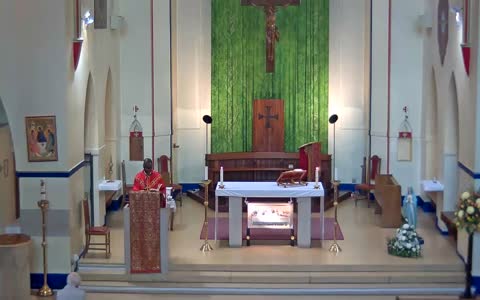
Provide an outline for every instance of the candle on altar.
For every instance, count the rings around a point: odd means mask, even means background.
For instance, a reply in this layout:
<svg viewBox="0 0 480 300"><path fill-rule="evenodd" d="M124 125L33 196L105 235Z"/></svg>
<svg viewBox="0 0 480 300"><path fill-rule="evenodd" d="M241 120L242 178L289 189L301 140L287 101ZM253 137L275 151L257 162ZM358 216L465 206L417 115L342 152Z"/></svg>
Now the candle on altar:
<svg viewBox="0 0 480 300"><path fill-rule="evenodd" d="M41 181L41 200L46 200L46 190L45 181L43 178Z"/></svg>
<svg viewBox="0 0 480 300"><path fill-rule="evenodd" d="M208 180L208 166L205 166L204 176L204 180Z"/></svg>
<svg viewBox="0 0 480 300"><path fill-rule="evenodd" d="M220 171L220 184L223 185L223 177L224 173L223 166L221 166Z"/></svg>
<svg viewBox="0 0 480 300"><path fill-rule="evenodd" d="M315 170L315 184L317 185L319 181L319 167L316 167Z"/></svg>

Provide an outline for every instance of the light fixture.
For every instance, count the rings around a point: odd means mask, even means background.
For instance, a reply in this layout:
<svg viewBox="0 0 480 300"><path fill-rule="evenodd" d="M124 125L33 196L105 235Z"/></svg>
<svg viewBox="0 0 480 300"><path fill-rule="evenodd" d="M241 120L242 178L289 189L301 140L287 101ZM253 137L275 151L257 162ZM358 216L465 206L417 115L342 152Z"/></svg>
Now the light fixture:
<svg viewBox="0 0 480 300"><path fill-rule="evenodd" d="M334 114L329 117L329 123L332 124L333 124L333 169L333 181L337 180L337 176L335 168L335 161L336 157L335 152L335 123L336 123L338 119L338 115L336 114Z"/></svg>
<svg viewBox="0 0 480 300"><path fill-rule="evenodd" d="M89 10L87 10L82 18L82 20L84 24L84 26L87 26L93 23L94 22L94 18L91 14Z"/></svg>

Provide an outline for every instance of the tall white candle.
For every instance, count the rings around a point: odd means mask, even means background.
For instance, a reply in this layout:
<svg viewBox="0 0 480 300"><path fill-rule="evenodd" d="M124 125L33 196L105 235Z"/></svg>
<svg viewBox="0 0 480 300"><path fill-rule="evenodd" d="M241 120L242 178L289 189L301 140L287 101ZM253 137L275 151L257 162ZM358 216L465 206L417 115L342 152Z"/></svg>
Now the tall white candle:
<svg viewBox="0 0 480 300"><path fill-rule="evenodd" d="M316 167L315 170L315 184L318 184L319 180L319 167Z"/></svg>
<svg viewBox="0 0 480 300"><path fill-rule="evenodd" d="M41 200L46 200L46 190L45 181L43 178L41 181Z"/></svg>
<svg viewBox="0 0 480 300"><path fill-rule="evenodd" d="M205 166L204 176L204 180L208 180L208 166Z"/></svg>
<svg viewBox="0 0 480 300"><path fill-rule="evenodd" d="M220 171L220 182L222 186L223 184L223 179L224 181L223 177L224 173L223 166L221 166Z"/></svg>

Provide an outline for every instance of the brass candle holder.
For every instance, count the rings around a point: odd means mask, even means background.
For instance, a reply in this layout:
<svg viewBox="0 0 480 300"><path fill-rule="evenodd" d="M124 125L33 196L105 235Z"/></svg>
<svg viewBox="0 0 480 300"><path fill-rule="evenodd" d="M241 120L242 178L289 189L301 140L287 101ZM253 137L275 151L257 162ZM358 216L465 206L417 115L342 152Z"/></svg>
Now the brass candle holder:
<svg viewBox="0 0 480 300"><path fill-rule="evenodd" d="M200 251L204 252L208 252L213 250L213 247L209 244L208 237L208 215L207 217L208 209L209 198L208 195L208 187L211 182L212 181L207 179L203 181L204 191L205 191L204 200L204 227L206 232L205 233L205 239L203 244L200 248Z"/></svg>
<svg viewBox="0 0 480 300"><path fill-rule="evenodd" d="M342 251L342 250L338 243L337 242L336 236L338 224L338 187L340 183L340 181L336 180L334 182L333 180L334 192L334 204L335 210L334 215L335 213L334 226L334 240L333 244L329 247L329 252L333 252L333 253L337 254Z"/></svg>
<svg viewBox="0 0 480 300"><path fill-rule="evenodd" d="M53 295L52 289L48 286L47 279L47 257L46 226L46 214L49 207L49 202L46 198L45 184L44 180L41 180L41 200L36 203L41 210L42 216L42 237L43 259L43 284L42 288L37 292L38 296L44 297L48 297Z"/></svg>

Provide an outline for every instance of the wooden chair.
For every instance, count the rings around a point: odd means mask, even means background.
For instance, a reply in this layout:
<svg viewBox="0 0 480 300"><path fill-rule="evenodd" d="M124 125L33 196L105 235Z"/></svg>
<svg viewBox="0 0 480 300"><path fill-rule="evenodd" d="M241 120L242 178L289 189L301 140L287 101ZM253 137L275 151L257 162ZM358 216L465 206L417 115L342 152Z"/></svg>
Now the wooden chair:
<svg viewBox="0 0 480 300"><path fill-rule="evenodd" d="M106 226L90 226L90 213L88 199L82 200L84 215L84 219L85 233L86 243L84 253L86 256L89 250L101 250L106 252L106 258L109 258L111 253L110 238L110 229ZM105 243L91 243L91 236L105 236ZM92 248L89 246L104 246L100 248Z"/></svg>
<svg viewBox="0 0 480 300"><path fill-rule="evenodd" d="M181 207L183 205L182 192L182 186L178 184L173 183L173 177L171 172L172 166L172 161L167 155L163 155L158 158L157 162L158 166L158 170L167 186L172 188L172 196L175 200L179 202ZM173 210L170 216L170 230L173 230L174 216Z"/></svg>
<svg viewBox="0 0 480 300"><path fill-rule="evenodd" d="M122 209L127 202L128 204L128 194L129 190L127 186L126 174L125 161L126 160L122 160L121 166L121 170L122 190L122 200L121 207Z"/></svg>
<svg viewBox="0 0 480 300"><path fill-rule="evenodd" d="M367 206L370 207L370 203L369 199L370 197L370 193L375 190L375 177L380 173L381 165L381 157L375 155L370 158L369 163L369 169L365 171L365 181L361 184L355 185L355 191L354 196L355 202L355 206L357 206L357 201L363 199L367 199ZM366 158L364 157L363 169L366 167ZM360 194L365 194L365 197L361 197Z"/></svg>

